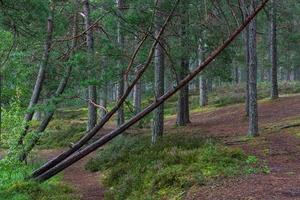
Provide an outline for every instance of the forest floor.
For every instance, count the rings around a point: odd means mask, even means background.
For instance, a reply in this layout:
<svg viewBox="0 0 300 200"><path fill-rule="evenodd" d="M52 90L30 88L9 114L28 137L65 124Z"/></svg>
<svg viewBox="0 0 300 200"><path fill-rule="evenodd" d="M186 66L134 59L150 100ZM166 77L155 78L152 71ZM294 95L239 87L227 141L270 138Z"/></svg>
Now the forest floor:
<svg viewBox="0 0 300 200"><path fill-rule="evenodd" d="M269 167L270 172L265 174L261 173L226 179L218 179L203 186L195 187L191 188L187 195L187 200L198 199L204 200L239 199L271 200L300 199L300 111L300 95L284 97L274 101L267 100L259 102L259 126L261 134L259 137L252 139L246 137L248 124L245 115L243 104L223 107L209 112L191 114L191 122L187 127L179 128L174 126L175 119L170 119L166 120L166 129L168 133L179 132L186 134L200 134L204 137L214 137L230 147L240 147L246 152L256 156L265 162ZM100 184L99 174L90 172L85 170L84 166L86 162L92 155L91 155L73 165L64 171L64 181L75 188L81 200L102 200L104 191ZM58 154L60 150L44 150L41 156L45 158L49 158ZM108 132L108 130L104 130L101 134Z"/></svg>
<svg viewBox="0 0 300 200"><path fill-rule="evenodd" d="M92 153L74 164L68 168L63 173L63 181L74 189L75 189L74 194L75 197L81 200L100 200L104 199L104 190L100 183L98 171L93 173L85 169L85 165L88 160L93 157L94 153ZM39 153L39 157L43 159L50 159L54 157L63 151L63 149L50 149L48 150L41 150ZM103 128L97 136L99 137L107 133L112 129L108 128Z"/></svg>

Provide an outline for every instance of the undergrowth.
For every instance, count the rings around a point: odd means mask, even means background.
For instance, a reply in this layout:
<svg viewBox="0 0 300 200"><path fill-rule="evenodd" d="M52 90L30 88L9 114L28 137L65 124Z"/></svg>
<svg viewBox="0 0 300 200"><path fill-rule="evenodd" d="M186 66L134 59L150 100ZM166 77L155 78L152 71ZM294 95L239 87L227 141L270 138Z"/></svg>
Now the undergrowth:
<svg viewBox="0 0 300 200"><path fill-rule="evenodd" d="M247 156L240 149L234 148L227 148L216 142L211 140L204 140L195 136L187 136L169 135L156 145L152 145L148 136L121 136L114 141L104 149L99 151L96 157L88 161L86 168L91 171L101 171L103 183L108 190L105 195L106 199L125 199L138 200L143 199L147 200L158 199L182 199L187 191L191 186L204 184L211 179L219 177L226 177L256 172L260 171L258 161L255 156Z"/></svg>
<svg viewBox="0 0 300 200"><path fill-rule="evenodd" d="M70 146L71 143L76 141L82 137L86 130L87 110L83 109L75 108L77 109L71 109L57 110L52 121L51 121L43 135L39 144L39 148L54 148Z"/></svg>
<svg viewBox="0 0 300 200"><path fill-rule="evenodd" d="M0 200L51 200L49 199L63 200L74 199L72 196L72 190L66 186L62 186L60 179L56 178L50 181L43 183L34 182L26 179L36 166L30 164L26 164L20 161L19 156L27 142L25 139L23 145L18 144L19 139L25 127L25 124L23 120L24 110L21 108L19 99L17 99L7 108L1 108L1 123L0 146L6 149L1 152L0 159Z"/></svg>
<svg viewBox="0 0 300 200"><path fill-rule="evenodd" d="M73 190L61 182L61 177L55 177L49 181L43 183L39 183L32 181L26 179L33 170L33 165L24 165L23 163L13 162L4 158L3 160L0 160L0 200L62 200L71 200L76 199L73 195Z"/></svg>

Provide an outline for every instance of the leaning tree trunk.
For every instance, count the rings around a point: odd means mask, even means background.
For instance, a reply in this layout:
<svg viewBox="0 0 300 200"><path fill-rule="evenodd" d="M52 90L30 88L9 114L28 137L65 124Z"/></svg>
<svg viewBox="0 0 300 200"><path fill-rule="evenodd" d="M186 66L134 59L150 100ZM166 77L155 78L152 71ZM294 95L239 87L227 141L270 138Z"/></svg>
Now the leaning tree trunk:
<svg viewBox="0 0 300 200"><path fill-rule="evenodd" d="M251 23L249 25L249 130L248 134L251 136L257 136L258 134L258 122L257 101L257 63L256 42L256 19L253 19ZM251 0L250 11L251 14L255 9L255 0Z"/></svg>
<svg viewBox="0 0 300 200"><path fill-rule="evenodd" d="M33 108L37 103L39 99L43 84L45 76L46 70L47 70L50 53L52 41L53 29L53 10L50 10L50 15L47 20L47 35L44 47L44 51L43 55L42 62L40 65L37 77L35 84L29 104L28 108L28 112L26 113L24 121L26 122L26 125L24 130L21 135L19 140L18 143L21 144L23 143L23 140L27 133L29 126L27 123L32 120L33 115L34 113Z"/></svg>
<svg viewBox="0 0 300 200"><path fill-rule="evenodd" d="M51 120L52 120L55 110L50 110L52 111L47 112L44 118L35 132L36 132L37 136L32 139L21 154L20 157L21 161L27 160L26 159L28 155L38 142L40 139L42 131L43 132L44 132L48 125ZM70 74L71 76L72 66L68 64L66 71L66 73L62 78L59 84L57 89L54 94L52 98L56 98L63 94L69 80ZM78 16L75 12L74 17L72 31L72 40L70 50L71 48L70 53L67 59L68 59L72 56L77 43L77 38L75 37L77 34L77 29L78 29L77 25L78 21Z"/></svg>
<svg viewBox="0 0 300 200"><path fill-rule="evenodd" d="M154 84L155 88L155 97L156 99L160 97L164 94L164 62L163 41L161 38L159 41L160 43L156 45L155 51L154 54L154 60L155 70L154 68L155 82ZM158 139L158 137L162 137L163 133L164 123L164 105L162 104L157 108L155 109L154 114L153 120L152 139L152 143L156 143ZM155 35L157 35L162 26L162 18L163 18L161 10L162 5L164 1L165 0L155 0L157 3L157 9L155 15Z"/></svg>
<svg viewBox="0 0 300 200"><path fill-rule="evenodd" d="M270 17L270 58L272 67L271 70L271 99L275 99L278 98L278 90L277 71L277 33L276 6L276 0L271 0Z"/></svg>
<svg viewBox="0 0 300 200"><path fill-rule="evenodd" d="M120 59L118 60L119 76L117 94L117 98L118 100L123 97L124 92L125 84L123 64L125 64L123 62L122 55ZM117 40L121 52L123 52L125 43L124 34L122 28L121 20L118 20L117 37L118 37ZM125 119L124 113L124 109L123 105L118 109L117 114L117 126L121 126L124 123ZM123 14L125 7L125 0L117 0L117 7L120 15L124 15Z"/></svg>
<svg viewBox="0 0 300 200"><path fill-rule="evenodd" d="M188 48L188 36L187 32L188 20L188 6L187 1L182 1L181 4L182 4L181 15L181 46L182 50L181 61L181 68L179 71L179 77L181 81L188 73L189 71L189 56L187 52ZM190 122L189 115L189 85L185 85L179 92L178 97L178 102L177 119L176 123L180 126L184 126L188 123Z"/></svg>
<svg viewBox="0 0 300 200"><path fill-rule="evenodd" d="M86 40L88 56L89 58L88 60L89 68L93 68L94 50L94 46L93 31L91 27L90 12L89 0L84 0L83 3L83 8L85 16L84 18L85 20ZM95 85L89 85L88 88L88 117L87 130L90 130L96 125L97 121L97 112L96 108L92 102L96 103L97 94ZM90 78L91 76L91 69L89 69L88 74Z"/></svg>
<svg viewBox="0 0 300 200"><path fill-rule="evenodd" d="M74 154L66 160L63 161L56 165L44 173L34 177L34 180L41 182L47 180L55 175L73 164L105 144L122 133L140 120L148 114L154 110L172 96L180 89L187 84L201 72L210 63L229 45L231 44L234 39L238 36L245 27L265 6L268 0L264 0L257 10L247 18L245 22L240 25L228 38L224 43L217 48L209 55L205 61L196 68L187 76L181 81L175 87L159 98L138 114L125 123L120 127L116 129L110 133L97 140L91 144L87 145L86 147Z"/></svg>

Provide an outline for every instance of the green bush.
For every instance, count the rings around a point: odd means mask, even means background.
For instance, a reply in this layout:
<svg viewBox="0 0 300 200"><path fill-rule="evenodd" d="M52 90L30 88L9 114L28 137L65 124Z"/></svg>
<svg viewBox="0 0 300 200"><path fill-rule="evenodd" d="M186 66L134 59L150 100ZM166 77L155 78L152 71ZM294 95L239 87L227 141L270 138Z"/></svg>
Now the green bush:
<svg viewBox="0 0 300 200"><path fill-rule="evenodd" d="M33 166L25 165L25 164L10 160L8 157L4 159L0 160L0 200L51 200L53 199L58 200L62 200L75 199L72 194L73 190L69 187L65 185L61 184L60 177L56 177L50 181L43 183L38 183L33 181L25 180L33 170Z"/></svg>
<svg viewBox="0 0 300 200"><path fill-rule="evenodd" d="M108 189L105 195L107 199L169 199L179 199L183 198L186 190L194 185L198 185L205 184L207 180L217 177L223 177L232 176L249 172L249 168L254 170L255 166L253 162L248 162L248 156L243 153L240 149L235 149L227 148L211 140L204 140L198 137L192 136L181 136L174 135L166 136L160 143L153 145L150 142L150 137L144 136L121 136L114 141L104 149L100 151L96 157L88 161L86 168L92 171L96 171L100 170L103 175L103 183Z"/></svg>
<svg viewBox="0 0 300 200"><path fill-rule="evenodd" d="M1 144L6 150L0 153L6 154L4 158L0 159L0 200L39 200L62 199L60 200L69 199L74 199L71 195L72 191L67 186L62 186L57 178L49 182L44 183L40 184L26 179L35 167L31 165L27 165L19 160L20 151L25 147L18 145L18 141L22 132L23 132L25 125L23 120L24 112L21 108L18 99L11 104L9 108L1 108ZM25 143L26 146L26 140Z"/></svg>

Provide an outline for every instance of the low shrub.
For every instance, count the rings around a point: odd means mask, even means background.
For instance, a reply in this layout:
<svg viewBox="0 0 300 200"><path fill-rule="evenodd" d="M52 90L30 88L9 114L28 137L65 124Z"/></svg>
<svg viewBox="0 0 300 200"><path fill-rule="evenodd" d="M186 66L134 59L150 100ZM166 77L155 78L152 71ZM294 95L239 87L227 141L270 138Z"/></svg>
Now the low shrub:
<svg viewBox="0 0 300 200"><path fill-rule="evenodd" d="M96 157L88 161L86 168L92 171L101 171L104 185L107 187L106 198L109 199L171 199L179 199L183 198L186 190L192 186L204 184L210 179L237 175L250 172L252 168L256 168L256 164L248 161L248 156L243 153L240 149L227 148L211 140L204 140L198 137L192 136L181 136L173 135L164 137L162 141L154 145L150 143L150 137L144 136L121 136L114 141L104 149L101 150Z"/></svg>

